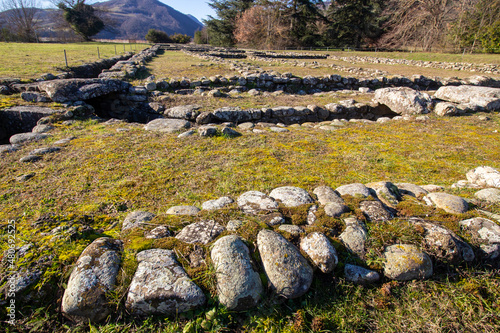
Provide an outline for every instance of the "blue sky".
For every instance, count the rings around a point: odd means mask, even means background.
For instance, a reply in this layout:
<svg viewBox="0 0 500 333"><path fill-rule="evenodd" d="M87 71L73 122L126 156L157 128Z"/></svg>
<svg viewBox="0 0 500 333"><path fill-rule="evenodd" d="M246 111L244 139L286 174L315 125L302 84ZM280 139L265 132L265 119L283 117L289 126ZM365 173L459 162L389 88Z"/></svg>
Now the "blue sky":
<svg viewBox="0 0 500 333"><path fill-rule="evenodd" d="M190 14L194 16L201 21L202 19L206 19L210 14L215 17L215 13L211 7L207 4L208 0L160 0L160 1L181 12L185 14Z"/></svg>
<svg viewBox="0 0 500 333"><path fill-rule="evenodd" d="M210 14L215 17L215 13L211 7L207 4L208 0L160 0L160 1L177 10L185 14L190 14L194 16L201 21L202 19L206 19ZM40 0L42 7L54 7L53 3L49 0ZM87 3L103 2L107 0L91 0Z"/></svg>

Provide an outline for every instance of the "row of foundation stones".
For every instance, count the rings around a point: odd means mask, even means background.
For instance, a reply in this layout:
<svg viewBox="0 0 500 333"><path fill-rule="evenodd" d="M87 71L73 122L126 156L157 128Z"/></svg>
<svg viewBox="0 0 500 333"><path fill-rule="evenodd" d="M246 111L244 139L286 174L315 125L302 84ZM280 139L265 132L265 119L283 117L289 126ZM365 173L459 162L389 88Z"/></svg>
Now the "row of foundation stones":
<svg viewBox="0 0 500 333"><path fill-rule="evenodd" d="M396 215L395 207L404 194L422 199L427 203L452 214L466 213L470 205L463 198L438 191L444 188L433 185L394 184L387 182L342 185L335 190L325 185L314 189L317 203L306 190L289 186L277 188L267 194L251 190L238 196L236 205L247 214L259 215L268 226L258 232L256 245L272 296L278 299L292 299L304 295L310 288L315 270L331 275L339 260L336 249L325 235L319 232L305 234L304 229L296 225L287 225L282 215L278 212L279 204L290 207L312 204L308 211L307 224L314 225L318 209L323 209L330 218L339 218L350 211L342 197L348 195L366 199L358 205L368 221L375 223L392 219ZM347 281L357 284L377 283L382 277L400 281L430 278L433 274L433 260L454 264L474 261L477 255L486 260L498 263L500 256L500 226L491 220L479 216L459 222L460 227L470 234L479 250L475 253L470 245L453 232L436 223L418 218L410 218L408 222L423 233L423 251L417 246L409 244L398 244L385 247L383 271L379 272L345 262L344 276ZM267 287L263 285L246 241L238 235L238 230L245 227L245 221L231 220L225 227L214 221L203 221L187 225L174 237L183 242L193 244L212 244L209 253L215 269L218 301L230 310L245 311L261 303ZM188 275L178 261L174 251L156 248L137 253L138 266L130 285L125 303L128 310L135 316L175 315L203 305L207 301L204 292ZM101 321L111 313L105 294L113 290L121 259L122 241L109 238L99 238L89 245L79 257L70 276L62 301L62 310L65 315L77 321ZM486 187L475 194L478 199L493 203L500 203L500 172L490 167L479 167L467 173L467 180L460 184L476 188ZM348 252L365 259L367 234L366 224L355 217L344 218L346 228L339 237ZM161 238L173 236L167 225L153 227L155 215L144 211L134 211L126 217L122 226L122 233L135 229L146 229L144 235L148 238ZM203 210L218 210L235 202L230 197L224 197L202 203ZM174 206L166 214L195 215L201 210L193 206ZM300 249L274 230L276 228L299 238ZM226 229L233 234L217 238Z"/></svg>

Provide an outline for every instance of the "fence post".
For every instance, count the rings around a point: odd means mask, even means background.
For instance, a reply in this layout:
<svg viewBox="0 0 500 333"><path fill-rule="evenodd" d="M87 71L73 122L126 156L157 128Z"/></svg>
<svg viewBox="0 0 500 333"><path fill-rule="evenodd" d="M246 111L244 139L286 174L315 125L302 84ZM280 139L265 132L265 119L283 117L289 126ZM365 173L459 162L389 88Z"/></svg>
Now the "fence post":
<svg viewBox="0 0 500 333"><path fill-rule="evenodd" d="M64 50L64 55L66 67L69 67L68 64L66 52L66 50Z"/></svg>
<svg viewBox="0 0 500 333"><path fill-rule="evenodd" d="M100 60L100 54L99 47L97 47L98 60L99 58Z"/></svg>
<svg viewBox="0 0 500 333"><path fill-rule="evenodd" d="M123 44L124 54L126 52L125 43Z"/></svg>
<svg viewBox="0 0 500 333"><path fill-rule="evenodd" d="M117 54L116 45L114 45L115 53L116 56Z"/></svg>

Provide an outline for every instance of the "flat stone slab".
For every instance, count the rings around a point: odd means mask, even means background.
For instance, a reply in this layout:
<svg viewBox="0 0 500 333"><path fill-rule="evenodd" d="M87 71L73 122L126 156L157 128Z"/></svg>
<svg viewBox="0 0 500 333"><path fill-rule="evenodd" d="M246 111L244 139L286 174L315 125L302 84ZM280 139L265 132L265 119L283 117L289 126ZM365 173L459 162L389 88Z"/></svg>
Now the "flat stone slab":
<svg viewBox="0 0 500 333"><path fill-rule="evenodd" d="M215 242L211 251L211 258L216 269L217 287L217 291L220 303L227 307L229 310L242 311L247 310L257 306L263 294L263 288L259 274L253 267L250 255L249 249L240 237L232 235L223 237Z"/></svg>
<svg viewBox="0 0 500 333"><path fill-rule="evenodd" d="M313 192L317 197L318 201L321 205L325 205L330 202L334 202L338 203L343 204L345 203L343 199L332 188L327 186L320 186L316 188L315 188Z"/></svg>
<svg viewBox="0 0 500 333"><path fill-rule="evenodd" d="M486 166L482 166L469 171L466 175L467 179L470 183L478 185L484 187L491 187L500 188L500 172L492 167Z"/></svg>
<svg viewBox="0 0 500 333"><path fill-rule="evenodd" d="M300 188L296 187L288 186L280 187L272 190L269 196L274 199L280 202L287 207L294 207L299 206L305 204L313 203L314 202L308 192Z"/></svg>
<svg viewBox="0 0 500 333"><path fill-rule="evenodd" d="M166 214L171 215L196 215L199 211L200 213L200 209L194 206L172 206L174 207L170 207L167 211Z"/></svg>
<svg viewBox="0 0 500 333"><path fill-rule="evenodd" d="M436 207L444 210L449 213L454 214L462 214L468 211L469 207L467 202L463 198L445 193L431 193L424 197L437 206Z"/></svg>
<svg viewBox="0 0 500 333"><path fill-rule="evenodd" d="M375 192L377 198L386 205L391 208L395 208L402 199L398 189L395 185L390 182L376 182L367 184L364 185Z"/></svg>
<svg viewBox="0 0 500 333"><path fill-rule="evenodd" d="M375 90L374 101L378 103L386 106L392 111L400 115L416 115L429 113L429 110L433 103L432 99L428 94L419 92L407 87L398 87L394 88L383 88Z"/></svg>
<svg viewBox="0 0 500 333"><path fill-rule="evenodd" d="M334 269L338 263L338 255L335 249L326 236L321 233L315 232L308 235L301 240L300 245L301 249L307 254L314 264L316 266L324 273L331 273Z"/></svg>
<svg viewBox="0 0 500 333"><path fill-rule="evenodd" d="M262 230L258 233L257 240L257 244L264 268L266 274L272 289L277 296L290 299L302 296L307 292L312 282L313 276L313 271L312 269L296 247L276 232L268 230Z"/></svg>
<svg viewBox="0 0 500 333"><path fill-rule="evenodd" d="M126 304L127 309L137 316L164 315L172 315L185 312L196 308L204 304L206 300L204 293L191 279L177 261L173 251L162 249L152 249L137 253L137 259L139 264L130 285L127 297Z"/></svg>
<svg viewBox="0 0 500 333"><path fill-rule="evenodd" d="M344 275L347 281L357 284L368 284L377 282L380 278L380 275L375 271L370 270L356 265L346 264L344 268Z"/></svg>
<svg viewBox="0 0 500 333"><path fill-rule="evenodd" d="M460 104L471 104L478 105L491 111L496 110L500 110L500 88L495 88L479 86L462 85L460 86L444 86L439 88L434 95L434 98Z"/></svg>
<svg viewBox="0 0 500 333"><path fill-rule="evenodd" d="M217 210L221 209L230 204L234 202L234 200L229 197L221 197L221 198L214 200L210 200L203 203L202 204L202 209L205 210Z"/></svg>
<svg viewBox="0 0 500 333"><path fill-rule="evenodd" d="M196 243L207 244L212 241L226 229L216 222L212 220L209 221L202 221L195 223L189 225L183 228L176 238L184 242L189 243Z"/></svg>
<svg viewBox="0 0 500 333"><path fill-rule="evenodd" d="M476 198L485 201L489 203L500 203L500 189L494 188L490 188L488 189L484 189L479 191L474 194Z"/></svg>
<svg viewBox="0 0 500 333"><path fill-rule="evenodd" d="M64 314L77 321L84 322L90 321L95 322L103 320L112 312L106 294L114 289L116 279L119 269L121 260L122 242L109 238L98 238L87 247L79 257L71 274L65 291L63 296L61 309Z"/></svg>
<svg viewBox="0 0 500 333"><path fill-rule="evenodd" d="M397 186L401 195L409 195L417 198L418 197L427 195L429 192L420 186L414 184L408 183L396 183L395 186Z"/></svg>
<svg viewBox="0 0 500 333"><path fill-rule="evenodd" d="M304 232L300 226L288 224L283 224L278 227L278 230L290 233L291 235L296 237L303 233L305 233Z"/></svg>
<svg viewBox="0 0 500 333"><path fill-rule="evenodd" d="M278 209L279 207L277 202L263 193L258 191L248 191L239 196L237 203L240 208L246 213L253 214L257 214L261 212L274 211Z"/></svg>
<svg viewBox="0 0 500 333"><path fill-rule="evenodd" d="M381 221L386 221L390 220L394 217L392 213L384 206L382 202L378 201L364 201L360 203L359 208L364 214L370 222Z"/></svg>
<svg viewBox="0 0 500 333"><path fill-rule="evenodd" d="M19 133L12 136L11 136L9 140L12 145L21 145L27 143L39 141L47 138L50 135L43 133L34 133L30 132L28 133Z"/></svg>
<svg viewBox="0 0 500 333"><path fill-rule="evenodd" d="M152 220L155 216L155 214L149 212L143 211L135 211L130 213L129 213L124 220L124 221L122 225L122 232L133 228L142 227L144 223L146 223Z"/></svg>
<svg viewBox="0 0 500 333"><path fill-rule="evenodd" d="M384 267L384 275L392 280L405 281L418 279L419 280L429 278L433 273L433 269L432 262L429 256L413 245L401 244L389 246L385 249L384 255L386 260Z"/></svg>
<svg viewBox="0 0 500 333"><path fill-rule="evenodd" d="M200 114L201 105L185 105L183 106L178 106L170 108L164 111L164 113L165 117L169 118L182 119L193 121L195 121L197 116Z"/></svg>
<svg viewBox="0 0 500 333"><path fill-rule="evenodd" d="M59 110L55 110L47 107L33 106L15 106L0 111L0 140L6 139L17 133L31 132L41 118L62 112Z"/></svg>
<svg viewBox="0 0 500 333"><path fill-rule="evenodd" d="M349 184L338 187L336 190L341 196L348 195L355 197L361 197L365 198L369 196L370 196L370 192L368 188L363 184L359 183L352 183L354 184Z"/></svg>
<svg viewBox="0 0 500 333"><path fill-rule="evenodd" d="M186 129L191 127L191 125L189 121L182 120L178 119L169 119L160 118L153 120L148 123L143 128L148 131L153 131L165 133L172 133Z"/></svg>

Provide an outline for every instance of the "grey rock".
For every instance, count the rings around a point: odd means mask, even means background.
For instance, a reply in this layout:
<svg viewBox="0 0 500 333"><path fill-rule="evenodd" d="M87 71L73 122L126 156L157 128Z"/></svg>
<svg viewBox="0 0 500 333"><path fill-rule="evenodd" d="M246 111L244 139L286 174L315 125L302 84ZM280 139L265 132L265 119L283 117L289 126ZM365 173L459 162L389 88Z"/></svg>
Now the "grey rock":
<svg viewBox="0 0 500 333"><path fill-rule="evenodd" d="M29 163L36 162L42 159L41 158L41 157L37 155L27 155L29 156L25 156L20 159L19 162L24 163Z"/></svg>
<svg viewBox="0 0 500 333"><path fill-rule="evenodd" d="M500 189L494 188L487 188L489 189L484 189L479 191L475 193L475 197L481 200L485 201L489 203L500 203Z"/></svg>
<svg viewBox="0 0 500 333"><path fill-rule="evenodd" d="M69 138L62 139L57 141L52 144L56 145L65 145L72 141L73 140L77 138L74 137L67 137Z"/></svg>
<svg viewBox="0 0 500 333"><path fill-rule="evenodd" d="M235 130L228 127L224 127L222 130L222 134L229 137L237 137L243 135Z"/></svg>
<svg viewBox="0 0 500 333"><path fill-rule="evenodd" d="M495 88L476 86L462 85L460 86L444 86L439 88L434 95L434 98L460 104L474 104L487 109L488 111L500 110L500 88Z"/></svg>
<svg viewBox="0 0 500 333"><path fill-rule="evenodd" d="M162 249L153 249L139 252L137 258L139 264L131 283L127 297L126 304L127 309L137 316L164 315L174 315L194 309L204 304L206 300L204 293L190 278L176 259L173 251Z"/></svg>
<svg viewBox="0 0 500 333"><path fill-rule="evenodd" d="M183 106L178 106L165 110L164 113L165 117L169 118L182 119L193 121L197 118L200 113L200 109L203 108L199 105L185 105Z"/></svg>
<svg viewBox="0 0 500 333"><path fill-rule="evenodd" d="M273 126L269 128L272 132L281 133L285 133L290 131L288 129L274 126Z"/></svg>
<svg viewBox="0 0 500 333"><path fill-rule="evenodd" d="M127 93L131 84L118 80L94 79L62 79L60 80L55 80L42 82L38 86L41 91L45 91L54 102L62 103L76 101L84 101L117 92Z"/></svg>
<svg viewBox="0 0 500 333"><path fill-rule="evenodd" d="M159 226L149 231L146 231L144 234L145 238L148 239L159 239L169 237L171 236L171 234L167 226Z"/></svg>
<svg viewBox="0 0 500 333"><path fill-rule="evenodd" d="M239 107L224 107L218 109L213 112L213 117L220 122L230 122L239 123L251 121L252 117L250 113L244 110Z"/></svg>
<svg viewBox="0 0 500 333"><path fill-rule="evenodd" d="M32 178L37 174L34 173L30 173L26 174L16 177L16 181L20 182L24 182L27 181Z"/></svg>
<svg viewBox="0 0 500 333"><path fill-rule="evenodd" d="M160 118L149 122L144 127L145 130L150 131L154 131L166 133L171 133L185 129L190 128L191 124L187 121L178 119L166 119Z"/></svg>
<svg viewBox="0 0 500 333"><path fill-rule="evenodd" d="M270 226L274 226L281 225L286 223L286 221L282 214L279 212L274 212L261 216L260 220Z"/></svg>
<svg viewBox="0 0 500 333"><path fill-rule="evenodd" d="M38 148L28 153L31 155L43 155L52 153L60 151L62 149L59 147L45 147L41 148Z"/></svg>
<svg viewBox="0 0 500 333"><path fill-rule="evenodd" d="M356 265L346 264L344 268L344 275L347 281L357 284L367 284L374 283L380 280L380 275L376 272Z"/></svg>
<svg viewBox="0 0 500 333"><path fill-rule="evenodd" d="M44 139L48 137L49 136L48 134L40 133L34 133L28 132L30 133L21 133L11 136L9 140L12 145L21 145L26 143L39 141Z"/></svg>
<svg viewBox="0 0 500 333"><path fill-rule="evenodd" d="M105 319L112 312L106 294L113 290L120 265L121 257L122 245L121 241L108 238L98 238L87 247L82 253L77 261L69 279L62 301L61 309L64 314L77 321L86 322L90 321L97 322Z"/></svg>
<svg viewBox="0 0 500 333"><path fill-rule="evenodd" d="M221 209L230 204L234 202L234 200L228 197L221 197L221 198L214 200L210 200L203 203L202 204L202 209L205 210L216 210Z"/></svg>
<svg viewBox="0 0 500 333"><path fill-rule="evenodd" d="M458 264L464 261L473 261L475 258L472 248L453 232L436 224L419 219L415 218L410 219L410 223L416 226L423 228L424 232L423 234L424 238L425 247L428 253L439 259L451 264Z"/></svg>
<svg viewBox="0 0 500 333"><path fill-rule="evenodd" d="M325 235L317 232L314 232L301 239L300 248L307 254L314 264L316 266L324 273L331 273L337 265L338 261L338 256L336 251L328 239Z"/></svg>
<svg viewBox="0 0 500 333"><path fill-rule="evenodd" d="M325 205L330 202L334 202L336 203L343 204L345 203L343 199L330 187L326 186L320 186L316 188L315 188L313 192L317 197L320 204Z"/></svg>
<svg viewBox="0 0 500 333"><path fill-rule="evenodd" d="M317 214L318 206L316 205L314 205L309 208L307 216L307 223L308 225L312 225L316 222L317 218Z"/></svg>
<svg viewBox="0 0 500 333"><path fill-rule="evenodd" d="M349 207L348 207L344 204L336 202L329 202L325 204L324 209L326 215L332 217L340 217L341 215L350 211Z"/></svg>
<svg viewBox="0 0 500 333"><path fill-rule="evenodd" d="M365 224L355 218L345 218L346 228L339 237L344 244L348 250L357 255L361 258L364 258L366 250L365 244L368 236Z"/></svg>
<svg viewBox="0 0 500 333"><path fill-rule="evenodd" d="M386 106L394 112L401 115L416 115L429 113L431 107L433 102L430 96L424 93L419 92L407 87L398 87L396 88L387 88L377 89L375 92L374 101L382 105Z"/></svg>
<svg viewBox="0 0 500 333"><path fill-rule="evenodd" d="M32 131L34 133L46 133L51 131L55 128L53 126L45 124L41 124L43 125L38 125L33 128Z"/></svg>
<svg viewBox="0 0 500 333"><path fill-rule="evenodd" d="M230 220L227 224L226 229L229 231L236 231L240 228L245 224L243 221L239 220Z"/></svg>
<svg viewBox="0 0 500 333"><path fill-rule="evenodd" d="M395 185L390 182L376 182L374 183L370 183L365 185L366 187L375 191L375 196L386 205L391 208L395 208L402 199L398 189Z"/></svg>
<svg viewBox="0 0 500 333"><path fill-rule="evenodd" d="M444 187L437 185L432 184L428 184L426 185L421 185L420 187L426 191L430 193L435 192L443 191L444 189Z"/></svg>
<svg viewBox="0 0 500 333"><path fill-rule="evenodd" d="M303 233L305 232L300 227L300 226L288 224L283 224L278 227L278 228L281 232L282 231L292 234L291 235L296 237Z"/></svg>
<svg viewBox="0 0 500 333"><path fill-rule="evenodd" d="M212 241L225 230L223 226L212 220L208 221L202 221L195 223L189 225L183 228L176 237L178 239L184 242L189 243L196 243L207 244Z"/></svg>
<svg viewBox="0 0 500 333"><path fill-rule="evenodd" d="M398 183L394 185L397 186L401 195L409 195L417 198L428 194L428 191L423 188L420 186L409 183Z"/></svg>
<svg viewBox="0 0 500 333"><path fill-rule="evenodd" d="M133 211L126 216L122 225L122 232L133 228L139 228L143 227L144 224L151 221L155 216L155 214L149 212L143 211Z"/></svg>
<svg viewBox="0 0 500 333"><path fill-rule="evenodd" d="M211 258L216 269L217 287L217 291L220 303L227 307L229 310L242 311L250 309L257 306L263 294L263 289L259 274L252 265L249 249L242 240L237 236L232 235L223 237L215 242L211 251Z"/></svg>
<svg viewBox="0 0 500 333"><path fill-rule="evenodd" d="M189 131L184 132L178 135L178 138L184 138L189 137L193 135L194 135L195 132L193 130L189 130Z"/></svg>
<svg viewBox="0 0 500 333"><path fill-rule="evenodd" d="M459 222L459 225L464 229L468 231L476 241L485 244L500 244L500 226L494 222L490 220L479 217L465 220Z"/></svg>
<svg viewBox="0 0 500 333"><path fill-rule="evenodd" d="M390 220L394 217L392 213L384 206L382 202L378 201L364 201L360 203L359 208L364 214L370 222L382 221L386 221Z"/></svg>
<svg viewBox="0 0 500 333"><path fill-rule="evenodd" d="M305 204L313 203L313 200L309 194L304 190L300 188L296 187L288 186L280 187L272 190L269 196L274 199L281 201L281 203L287 207L294 207L299 206Z"/></svg>
<svg viewBox="0 0 500 333"><path fill-rule="evenodd" d="M244 122L246 123L242 123L238 125L238 128L245 130L247 130L251 129L255 127L255 124L251 122Z"/></svg>
<svg viewBox="0 0 500 333"><path fill-rule="evenodd" d="M8 144L4 145L0 145L0 154L9 153L14 152L19 150L19 146L17 145Z"/></svg>
<svg viewBox="0 0 500 333"><path fill-rule="evenodd" d="M199 211L200 213L200 209L194 206L176 206L169 208L166 213L166 214L171 215L196 215Z"/></svg>
<svg viewBox="0 0 500 333"><path fill-rule="evenodd" d="M454 104L447 102L440 102L435 104L434 109L434 113L438 115L439 116L455 116L459 114L459 111L455 104Z"/></svg>
<svg viewBox="0 0 500 333"><path fill-rule="evenodd" d="M370 192L368 188L363 184L359 183L354 183L352 184L344 185L337 188L336 190L341 196L348 195L355 197L360 197L365 198L369 196L370 196Z"/></svg>
<svg viewBox="0 0 500 333"><path fill-rule="evenodd" d="M36 92L22 92L21 94L21 98L25 101L32 103L47 103L51 101L51 99L47 96L43 94Z"/></svg>
<svg viewBox="0 0 500 333"><path fill-rule="evenodd" d="M258 191L249 191L244 193L237 199L237 203L240 208L246 213L253 214L257 214L261 212L274 211L278 209L278 203L263 193Z"/></svg>
<svg viewBox="0 0 500 333"><path fill-rule="evenodd" d="M6 139L17 133L31 132L32 130L37 124L40 119L56 114L61 113L61 111L52 109L47 107L31 106L16 106L6 109L0 110L0 140Z"/></svg>
<svg viewBox="0 0 500 333"><path fill-rule="evenodd" d="M433 268L431 258L426 254L413 245L403 244L389 246L385 249L384 254L386 261L384 268L384 275L392 280L405 281L419 279L419 280L429 278L433 273Z"/></svg>
<svg viewBox="0 0 500 333"><path fill-rule="evenodd" d="M199 136L204 137L209 137L217 135L217 128L213 126L202 126L198 128L198 132Z"/></svg>
<svg viewBox="0 0 500 333"><path fill-rule="evenodd" d="M290 299L302 296L307 292L312 282L313 272L306 259L302 256L297 248L276 232L268 230L261 230L257 237L257 244L264 268L272 289L277 296Z"/></svg>
<svg viewBox="0 0 500 333"><path fill-rule="evenodd" d="M468 211L469 207L467 202L463 198L445 193L430 193L424 198L428 198L432 203L436 205L436 207L444 210L449 213L454 214L462 214Z"/></svg>
<svg viewBox="0 0 500 333"><path fill-rule="evenodd" d="M470 183L485 187L493 187L500 188L500 172L492 167L485 166L481 166L470 171L466 174L467 179Z"/></svg>

